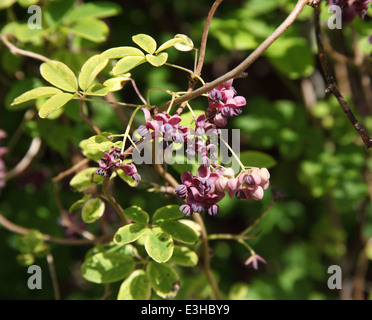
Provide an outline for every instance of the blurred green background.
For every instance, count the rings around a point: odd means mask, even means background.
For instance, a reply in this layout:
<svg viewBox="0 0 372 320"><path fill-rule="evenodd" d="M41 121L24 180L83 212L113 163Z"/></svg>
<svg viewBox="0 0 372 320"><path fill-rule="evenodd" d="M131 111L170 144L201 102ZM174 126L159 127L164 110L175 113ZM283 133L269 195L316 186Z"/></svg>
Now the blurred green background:
<svg viewBox="0 0 372 320"><path fill-rule="evenodd" d="M213 252L212 265L225 299L331 299L372 298L371 238L372 234L372 166L371 153L364 145L333 97L324 94L325 86L317 59L311 8L307 7L294 25L247 70L249 77L233 81L238 94L248 99L242 115L229 121L227 127L241 129L241 150L264 151L277 161L271 169L271 188L282 191L287 197L277 202L256 229L260 234L249 242L256 252L267 260L267 265L260 264L257 271L243 265L249 254L243 246L232 241L210 241ZM35 107L32 103L12 111L9 104L20 93L43 84L38 71L40 61L14 55L0 42L0 127L9 134L0 144L9 146L10 152L4 156L7 167L12 168L23 158L33 137L40 136L43 142L41 150L26 172L8 181L7 186L0 190L0 213L16 224L58 237L64 237L65 233L59 222L59 212L51 189L51 178L66 170L82 157L77 144L92 135L88 126L79 117L76 104L72 103L67 106L64 114L56 120L40 119L36 116L24 121L26 111ZM199 47L205 19L213 2L208 0L113 1L106 13L75 22L68 14L74 6L82 5L84 1L39 1L43 14L43 29L30 31L25 24L28 18L27 7L38 2L30 0L17 1L0 0L0 29L14 35L16 46L64 62L77 72L88 57L115 46L133 45L131 38L134 34L145 33L155 38L160 45L178 33L186 34L194 40L195 47ZM211 25L202 77L208 83L237 65L269 35L285 18L294 6L294 0L226 0L219 7ZM54 299L47 261L40 259L34 261L43 269L43 290L27 289L28 269L17 262L17 236L0 226L0 299ZM51 244L56 269L63 299L96 299L103 295L105 288L82 279L80 267L89 246L67 246ZM209 233L238 233L264 211L273 199L269 189L261 202L247 202L223 198L220 213L215 217L204 216ZM370 80L371 72L331 59L340 89L362 123L372 132L372 108L365 91L372 88L361 85L362 74ZM358 18L341 30L326 29L327 9L323 4L322 24L334 50L352 58L356 52L369 61L372 48L367 39L372 32L371 8L364 22ZM151 88L156 87L177 91L186 90L188 85L187 73L164 66L157 69L143 64L131 73L143 95ZM116 181L115 196L123 207L137 205L152 213L160 206L181 203L176 197L146 192L147 185L133 189L121 181ZM175 299L209 299L205 277L197 268L180 268L181 288ZM91 103L90 110L93 121L104 131L122 133L124 129L113 109L105 105ZM328 267L335 264L342 267L343 290L331 290L327 287ZM69 187L70 175L59 184L61 200L65 209L81 197ZM183 53L169 49L169 62L192 69L194 64L193 52ZM109 207L102 222L87 227L93 234L115 229L115 215ZM140 103L129 85L115 95L120 102ZM142 165L139 169L143 179L163 183L150 168ZM151 96L151 103L160 105L170 97L155 91ZM191 102L194 109L205 109L206 98L199 98ZM120 283L112 286L113 293L109 298L114 298ZM123 113L127 118L131 111L124 109ZM81 221L78 211L73 219ZM136 125L144 123L139 116ZM91 27L83 29L84 23ZM179 182L179 175L173 171Z"/></svg>

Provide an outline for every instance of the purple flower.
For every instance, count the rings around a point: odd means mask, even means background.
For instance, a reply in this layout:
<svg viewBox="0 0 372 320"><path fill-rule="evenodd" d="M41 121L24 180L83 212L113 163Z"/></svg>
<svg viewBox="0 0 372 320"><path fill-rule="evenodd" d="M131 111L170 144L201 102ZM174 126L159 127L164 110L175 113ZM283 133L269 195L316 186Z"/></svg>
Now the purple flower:
<svg viewBox="0 0 372 320"><path fill-rule="evenodd" d="M251 264L252 264L252 266L256 271L258 268L258 262L260 262L266 264L266 260L265 260L260 256L257 254L253 253L245 262L246 267L247 266Z"/></svg>
<svg viewBox="0 0 372 320"><path fill-rule="evenodd" d="M209 104L208 108L206 112L206 116L209 122L214 123L218 127L222 127L226 125L228 118L240 115L242 112L242 107L246 105L246 99L241 96L236 96L236 90L232 86L233 79L223 83L210 91L209 92Z"/></svg>
<svg viewBox="0 0 372 320"><path fill-rule="evenodd" d="M182 119L178 114L171 116L165 112L156 114L154 117L154 120L151 120L151 115L150 111L146 108L141 108L145 116L146 125L142 125L138 128L138 132L141 136L145 137L151 134L152 138L157 137L163 137L164 141L171 142L182 143L187 135L188 133L188 128L184 126L178 126Z"/></svg>
<svg viewBox="0 0 372 320"><path fill-rule="evenodd" d="M219 173L211 172L210 169L204 166L200 166L196 178L189 172L182 173L181 178L183 184L179 185L176 189L176 194L183 198L186 197L187 204L180 207L180 211L184 213L187 217L194 212L200 212L207 210L210 215L216 215L219 209L216 203L220 201L225 196L224 192L218 191L215 187L215 183L219 177Z"/></svg>
<svg viewBox="0 0 372 320"><path fill-rule="evenodd" d="M342 20L345 22L351 22L358 14L363 20L367 11L368 5L372 0L328 0L329 5L336 5L340 7L342 11Z"/></svg>
<svg viewBox="0 0 372 320"><path fill-rule="evenodd" d="M115 169L122 169L126 175L130 176L131 178L137 182L141 181L141 176L137 172L137 168L133 163L127 164L123 163L124 159L124 155L119 148L116 147L111 149L108 153L105 153L103 157L99 160L99 164L100 168L95 173L104 177L108 176L109 178Z"/></svg>

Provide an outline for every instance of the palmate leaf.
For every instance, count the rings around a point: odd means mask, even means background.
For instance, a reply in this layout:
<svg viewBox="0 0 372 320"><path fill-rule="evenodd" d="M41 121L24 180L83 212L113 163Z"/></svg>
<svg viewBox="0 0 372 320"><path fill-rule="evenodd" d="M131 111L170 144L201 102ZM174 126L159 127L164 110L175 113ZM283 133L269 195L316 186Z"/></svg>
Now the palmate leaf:
<svg viewBox="0 0 372 320"><path fill-rule="evenodd" d="M106 66L108 62L108 59L103 57L100 55L94 55L85 62L81 69L78 80L80 88L85 91L92 83L97 76Z"/></svg>
<svg viewBox="0 0 372 320"><path fill-rule="evenodd" d="M109 33L109 29L106 23L102 21L95 18L87 18L85 19L79 20L75 23L69 27L62 27L60 28L63 32L68 33L72 33L80 37L88 40L94 42L99 43L105 41Z"/></svg>
<svg viewBox="0 0 372 320"><path fill-rule="evenodd" d="M53 85L63 90L70 92L76 92L78 88L77 80L73 72L68 66L61 62L51 60L40 65L40 72L43 78L49 82Z"/></svg>
<svg viewBox="0 0 372 320"><path fill-rule="evenodd" d="M144 270L136 270L131 273L129 277L121 284L117 298L117 300L146 300L150 299L151 295L151 285L149 280Z"/></svg>
<svg viewBox="0 0 372 320"><path fill-rule="evenodd" d="M159 263L163 263L169 260L173 253L174 246L172 237L160 228L153 228L148 234L145 243L145 247L146 251L150 257L154 260Z"/></svg>
<svg viewBox="0 0 372 320"><path fill-rule="evenodd" d="M101 218L104 213L105 209L105 204L101 199L97 198L93 199L91 199L86 202L83 206L82 211L82 218L84 222L88 223L92 223Z"/></svg>
<svg viewBox="0 0 372 320"><path fill-rule="evenodd" d="M167 264L163 264L152 262L147 265L146 272L151 284L152 289L156 292L156 294L165 299L175 297L180 287L179 282L179 276L173 268Z"/></svg>
<svg viewBox="0 0 372 320"><path fill-rule="evenodd" d="M55 95L63 92L57 88L48 86L43 86L45 87L41 87L30 90L26 92L14 99L11 105L12 106L13 106L32 100L45 97L49 97Z"/></svg>
<svg viewBox="0 0 372 320"><path fill-rule="evenodd" d="M105 252L101 253L98 253L90 257L82 264L81 268L82 276L87 280L96 283L111 283L122 279L126 277L134 268L135 264L131 257L124 255L119 252Z"/></svg>
<svg viewBox="0 0 372 320"><path fill-rule="evenodd" d="M145 62L146 62L146 58L144 56L138 55L134 55L132 56L127 56L118 61L112 71L115 76L125 73L126 73L137 66Z"/></svg>
<svg viewBox="0 0 372 320"><path fill-rule="evenodd" d="M156 42L151 36L144 34L138 34L134 36L133 35L132 40L140 47L147 52L147 53L152 54L154 53L157 47L157 43Z"/></svg>
<svg viewBox="0 0 372 320"><path fill-rule="evenodd" d="M39 116L42 118L46 118L53 112L61 108L76 96L76 94L65 93L63 92L64 93L59 93L49 98L41 107L39 111Z"/></svg>
<svg viewBox="0 0 372 320"><path fill-rule="evenodd" d="M166 52L162 52L157 55L147 54L146 56L146 60L152 65L156 67L157 67L161 66L165 64L168 58L168 54Z"/></svg>

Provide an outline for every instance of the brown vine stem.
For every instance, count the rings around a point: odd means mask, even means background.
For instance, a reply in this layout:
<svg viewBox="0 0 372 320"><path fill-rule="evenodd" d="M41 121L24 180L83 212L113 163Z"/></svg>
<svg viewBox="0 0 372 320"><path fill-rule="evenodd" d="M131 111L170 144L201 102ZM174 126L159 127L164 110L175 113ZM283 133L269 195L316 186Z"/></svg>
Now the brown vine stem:
<svg viewBox="0 0 372 320"><path fill-rule="evenodd" d="M47 260L51 277L55 300L59 300L61 299L59 287L58 283L57 274L55 268L53 255L50 253L46 256Z"/></svg>
<svg viewBox="0 0 372 320"><path fill-rule="evenodd" d="M113 238L113 234L106 234L96 238L92 240L90 239L69 239L53 237L50 235L43 233L43 237L44 241L45 241L62 245L90 245L103 243ZM10 231L18 234L23 235L27 234L31 230L13 223L7 219L0 213L0 224L6 229Z"/></svg>
<svg viewBox="0 0 372 320"><path fill-rule="evenodd" d="M5 45L9 48L11 53L14 54L19 54L21 55L30 57L44 62L48 62L50 59L46 57L36 53L24 50L21 49L12 44L7 37L9 35L5 34L0 34L0 38Z"/></svg>
<svg viewBox="0 0 372 320"><path fill-rule="evenodd" d="M116 200L110 193L108 189L108 184L110 180L109 177L106 176L103 181L102 186L102 190L105 196L109 202L115 210L119 216L121 220L123 225L129 224L128 223L128 222L123 214L124 212L124 210Z"/></svg>
<svg viewBox="0 0 372 320"><path fill-rule="evenodd" d="M208 236L206 228L203 219L199 213L194 212L193 215L195 222L199 224L201 228L201 238L203 246L203 263L204 271L211 286L214 296L216 300L221 300L220 292L216 281L213 275L210 264L210 249L208 241ZM160 164L154 164L153 166L159 175L165 179L170 183L172 187L176 188L179 184L175 178L167 172L164 169Z"/></svg>
<svg viewBox="0 0 372 320"><path fill-rule="evenodd" d="M224 0L216 0L212 6L207 17L202 36L200 49L198 62L194 72L197 76L201 76L201 71L204 63L206 47L209 30L212 19L218 7L222 2ZM192 78L189 83L188 93L192 92L196 84L196 82L194 78ZM186 101L181 104L181 105L176 111L177 114L181 114L183 111L186 105Z"/></svg>
<svg viewBox="0 0 372 320"><path fill-rule="evenodd" d="M358 122L350 108L342 95L339 91L335 81L331 70L329 67L323 43L322 34L320 23L320 6L316 6L314 12L315 28L316 38L318 49L318 55L323 71L324 75L326 79L327 86L326 93L332 92L338 101L340 106L346 115L353 126L360 136L367 147L368 148L372 147L372 140L368 134L365 128Z"/></svg>
<svg viewBox="0 0 372 320"><path fill-rule="evenodd" d="M292 11L279 27L254 50L245 60L236 67L230 71L220 77L209 83L191 92L180 97L175 99L173 103L175 105L194 99L211 90L221 84L231 79L238 78L243 74L245 70L257 60L273 42L283 34L295 21L306 5L313 1L310 0L298 0L296 5ZM160 111L165 111L169 107L170 101L161 106Z"/></svg>

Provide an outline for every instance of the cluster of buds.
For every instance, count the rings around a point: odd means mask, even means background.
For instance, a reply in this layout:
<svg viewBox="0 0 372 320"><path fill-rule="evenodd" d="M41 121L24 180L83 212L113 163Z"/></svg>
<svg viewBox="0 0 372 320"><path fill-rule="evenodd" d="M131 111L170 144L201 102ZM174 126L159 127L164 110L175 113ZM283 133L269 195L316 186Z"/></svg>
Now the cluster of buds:
<svg viewBox="0 0 372 320"><path fill-rule="evenodd" d="M246 105L246 99L241 96L236 96L237 93L233 86L232 87L233 79L223 83L210 91L209 92L209 105L206 111L206 116L209 122L214 123L218 127L225 127L228 118L240 115L242 112L242 107Z"/></svg>
<svg viewBox="0 0 372 320"><path fill-rule="evenodd" d="M210 169L204 166L200 166L197 173L196 178L189 172L182 173L181 178L182 184L176 187L175 191L178 196L186 200L187 204L180 206L180 211L186 216L190 216L194 211L199 213L205 210L211 215L216 215L219 210L217 203L225 196L224 192L219 191L215 188L215 184L220 175L215 172L211 172Z"/></svg>
<svg viewBox="0 0 372 320"><path fill-rule="evenodd" d="M5 185L5 183L6 169L4 161L3 162L2 157L6 152L7 154L8 149L5 147L0 147L0 188L3 188ZM7 135L5 131L1 130L0 131L0 141L5 138L6 138Z"/></svg>
<svg viewBox="0 0 372 320"><path fill-rule="evenodd" d="M227 191L231 199L235 194L237 199L250 200L261 200L264 195L264 190L268 189L270 182L270 175L269 171L265 168L252 168L245 172L240 173L236 178L234 172L231 168L224 168L222 169L218 169L221 173L220 177L216 182L216 189L220 191Z"/></svg>
<svg viewBox="0 0 372 320"><path fill-rule="evenodd" d="M365 16L367 11L368 5L372 0L328 0L329 5L336 5L340 7L342 11L342 20L345 22L351 22L358 14L363 20Z"/></svg>
<svg viewBox="0 0 372 320"><path fill-rule="evenodd" d="M152 139L156 137L159 138L164 138L165 146L174 142L179 143L183 143L188 133L188 128L178 124L181 122L181 118L178 114L171 116L165 112L156 114L153 121L151 119L151 115L149 110L145 108L142 108L145 117L146 125L140 125L137 132L140 136L145 137L151 136Z"/></svg>
<svg viewBox="0 0 372 320"><path fill-rule="evenodd" d="M195 130L189 129L189 133L186 139L187 143L186 154L189 159L199 155L204 166L208 167L212 164L217 164L218 156L217 150L217 145L213 140L212 142L211 136L217 137L219 133L219 129L216 128L215 125L207 122L205 114L204 114L195 119Z"/></svg>
<svg viewBox="0 0 372 320"><path fill-rule="evenodd" d="M99 161L99 169L97 169L96 174L100 175L104 177L108 176L109 178L115 169L122 169L126 175L130 176L134 180L138 183L141 179L140 175L137 172L136 166L132 163L128 164L124 164L124 156L119 148L116 147L111 149L108 153L105 153L103 157Z"/></svg>
<svg viewBox="0 0 372 320"><path fill-rule="evenodd" d="M209 168L200 165L196 178L189 172L184 172L181 176L182 183L176 187L175 191L178 196L186 200L186 204L180 207L180 211L189 216L194 212L201 212L205 209L211 215L216 215L219 210L217 203L224 198L226 191L232 199L235 195L237 199L250 200L261 200L264 195L264 191L269 187L269 183L270 174L266 168L252 168L241 173L236 177L232 168L221 168L217 169L212 173Z"/></svg>

